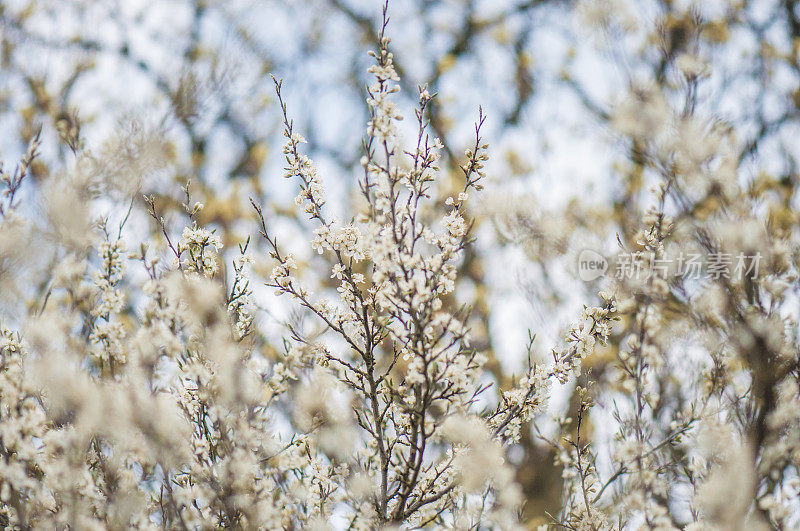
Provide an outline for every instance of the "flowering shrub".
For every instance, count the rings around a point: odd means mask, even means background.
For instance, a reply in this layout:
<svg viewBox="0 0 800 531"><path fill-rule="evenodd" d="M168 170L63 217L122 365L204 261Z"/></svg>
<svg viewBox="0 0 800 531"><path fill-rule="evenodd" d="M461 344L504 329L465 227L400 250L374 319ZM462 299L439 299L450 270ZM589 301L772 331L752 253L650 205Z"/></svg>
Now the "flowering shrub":
<svg viewBox="0 0 800 531"><path fill-rule="evenodd" d="M0 173L0 523L9 528L430 528L513 529L538 525L576 530L793 528L799 526L800 370L798 363L796 175L748 174L747 160L760 149L739 139L749 130L734 120L726 123L702 96L703 83L718 83L710 64L722 40L713 9L663 2L656 18L637 17L624 1L579 2L579 17L602 35L620 37L614 53L629 89L605 111L565 72L564 79L611 132L622 153L613 173L625 191L619 205L591 212L573 204L555 216L536 216L520 202L474 204L484 193L490 166L484 110L479 109L462 158L441 137L435 90L419 86L411 126L404 126L398 70L387 33L387 8L377 29L366 100L368 116L352 215L340 220L284 97L282 82L273 78L284 142L285 176L298 191L292 213L268 204L256 186L249 203L231 214L187 181L178 200L156 192L139 195L151 175L172 171L173 154L163 129L134 121L99 148L88 148L75 113L58 119L61 162L50 169L38 164L48 146L35 128L15 170ZM508 378L490 348L471 328L491 316L481 304L479 274L474 239L494 236L476 230L487 210L506 245L520 247L543 269L578 246L589 225L601 242L591 254L599 272L586 279L587 302L553 347L541 353L531 333L525 370ZM551 481L561 493L556 510L533 515L521 455L544 455L533 467L553 467L551 455L532 451L549 447L561 477ZM195 118L192 87L184 85L174 111L188 129ZM288 216L304 237L292 241L281 229ZM731 26L748 11L732 5L723 18ZM696 276L674 266L692 255ZM740 268L722 268L724 257L740 257ZM192 149L203 143L192 133Z"/></svg>
<svg viewBox="0 0 800 531"><path fill-rule="evenodd" d="M432 202L442 144L427 134L426 110L433 96L423 87L415 114L418 127L416 146L404 151L395 125L402 117L392 99L398 79L383 31L368 91L370 113L360 189L364 199L364 211L347 223L325 215L325 190L311 160L302 153L303 137L295 130L276 80L276 89L284 117L286 176L299 182L298 204L316 226L311 246L325 258L338 292L332 301L303 286L296 259L270 235L268 218L254 200L260 231L276 264L267 284L316 316L326 330L313 336L293 327L283 355L267 360L256 337L248 270L255 259L244 241L232 263L232 279L220 278L222 242L195 218L204 205L190 202L190 186L185 187L187 224L174 235L152 197L145 197L146 207L166 243L171 260L167 265L144 242L134 254L126 251L126 215L115 228L105 217L91 233L59 238L68 229L58 219L40 228L17 207L15 196L37 151L35 139L14 176L8 178L3 227L26 226L42 239L52 231L58 261L45 295L26 321L2 328L3 520L8 525L44 527L302 527L336 521L363 529L395 522L418 526L447 522L457 526L493 525L514 528L522 498L503 446L518 439L521 426L544 407L551 379L566 380L597 339L607 337L606 309L589 312L552 368L536 366L494 405L485 399L484 357L471 346L463 319L469 307L452 308L446 298L455 290L456 265L470 239L469 196L480 190L487 147L481 137L482 113L475 126L473 147L466 152L461 192L447 199L444 216ZM78 148L71 175L53 179L53 188L88 199L105 192L91 152ZM143 280L125 280L131 258L145 273Z"/></svg>

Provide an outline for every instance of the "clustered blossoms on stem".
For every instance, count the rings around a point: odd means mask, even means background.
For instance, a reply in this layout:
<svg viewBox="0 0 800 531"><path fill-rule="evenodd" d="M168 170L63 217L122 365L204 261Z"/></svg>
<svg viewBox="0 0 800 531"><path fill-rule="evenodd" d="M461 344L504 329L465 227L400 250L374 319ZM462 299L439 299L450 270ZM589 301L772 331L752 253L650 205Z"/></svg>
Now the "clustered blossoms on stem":
<svg viewBox="0 0 800 531"><path fill-rule="evenodd" d="M311 437L334 463L355 451L358 458L344 462L347 471L336 491L349 492L353 483L370 485L369 493L344 495L351 502L347 514L351 525L369 528L389 522L423 526L453 521L465 528L490 522L501 528L515 527L521 494L513 479L513 469L504 464L504 444L518 440L520 427L547 404L551 380L564 381L594 347L595 340L607 338L610 308L587 310L583 322L571 332L567 349L555 355L555 368L536 367L508 392L495 410L483 413L477 403L486 386L482 380L485 357L470 347L469 332L464 323L468 307L454 308L449 297L455 288L457 264L471 235L466 203L472 190L480 189L487 147L481 139L482 111L475 127L474 147L465 152L463 190L445 201L447 211L437 222L430 196L435 190L441 142L426 133L426 114L432 95L421 87L415 116L418 125L415 146L403 151L395 122L402 118L390 96L398 90L389 41L382 33L380 50L373 54L377 64L368 70L376 80L368 87L370 112L360 188L365 210L347 223L325 216L322 186L313 164L299 150L303 138L295 131L282 98L280 82L274 83L284 116L286 176L300 181L297 202L317 225L311 247L326 259L331 277L338 283L336 302L313 294L299 282L295 257L282 251L276 238L270 235L262 208L253 202L261 224L261 233L277 262L268 285L292 297L317 317L338 340L326 349L300 330L293 329L294 350L307 348L320 353L307 361L326 367L335 377L327 385L340 387L354 413L353 437L340 436L349 427L323 404L316 406L318 399L299 394L298 408L311 408L326 428ZM332 449L328 431L335 427L340 447ZM313 424L307 413L300 413L306 428Z"/></svg>
<svg viewBox="0 0 800 531"><path fill-rule="evenodd" d="M246 269L253 263L253 257L248 253L249 239L244 244L239 244L239 255L235 257L232 264L234 272L234 279L228 295L228 312L234 324L237 339L242 340L251 332L254 318L254 304Z"/></svg>
<svg viewBox="0 0 800 531"><path fill-rule="evenodd" d="M602 292L601 296L607 303L602 307L584 308L580 321L571 325L561 346L553 350L553 366L533 365L527 375L523 376L516 386L502 393L502 406L488 419L496 434L512 442L516 442L519 438L522 426L537 414L543 412L550 398L554 380L563 384L581 371L581 361L594 353L597 342L604 343L610 335L612 321L616 319L616 308L614 300L610 294ZM534 342L532 337L529 350Z"/></svg>
<svg viewBox="0 0 800 531"><path fill-rule="evenodd" d="M102 261L100 269L95 273L95 285L100 292L100 302L92 308L92 314L98 319L95 323L91 333L90 340L94 346L93 351L100 364L108 364L108 370L113 371L115 365L125 363L124 341L125 330L119 319L118 315L122 312L125 301L125 297L118 285L122 279L125 268L124 256L125 250L124 242L118 239L111 241L111 237L103 223L104 241L99 245L98 250Z"/></svg>

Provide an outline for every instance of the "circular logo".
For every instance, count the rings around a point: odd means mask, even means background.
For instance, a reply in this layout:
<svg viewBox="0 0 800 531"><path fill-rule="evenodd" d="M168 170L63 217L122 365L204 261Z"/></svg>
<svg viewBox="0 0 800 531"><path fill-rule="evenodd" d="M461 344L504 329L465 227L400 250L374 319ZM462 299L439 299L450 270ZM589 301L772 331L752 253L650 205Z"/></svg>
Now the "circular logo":
<svg viewBox="0 0 800 531"><path fill-rule="evenodd" d="M606 258L596 251L589 249L585 249L578 255L578 276L582 281L589 282L601 277L605 274L608 268L608 262Z"/></svg>

